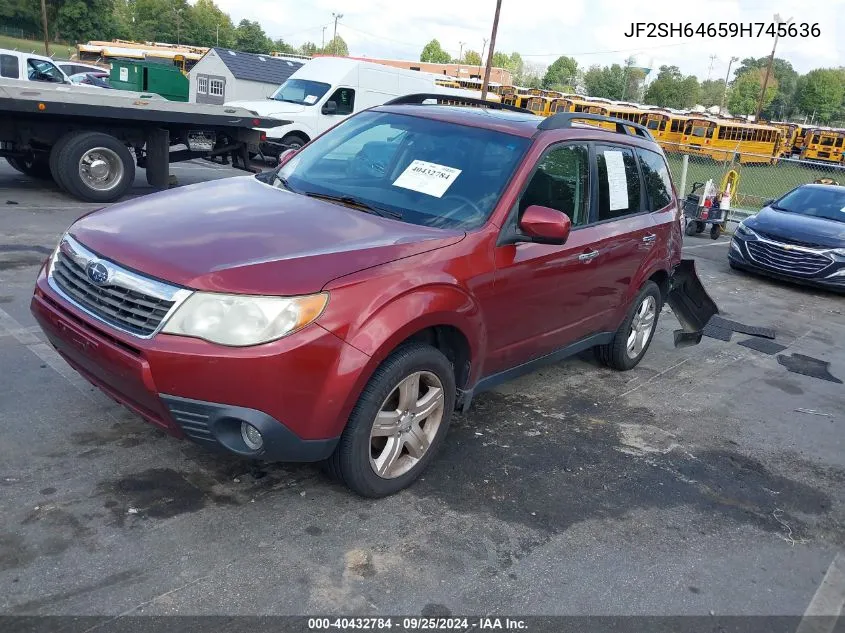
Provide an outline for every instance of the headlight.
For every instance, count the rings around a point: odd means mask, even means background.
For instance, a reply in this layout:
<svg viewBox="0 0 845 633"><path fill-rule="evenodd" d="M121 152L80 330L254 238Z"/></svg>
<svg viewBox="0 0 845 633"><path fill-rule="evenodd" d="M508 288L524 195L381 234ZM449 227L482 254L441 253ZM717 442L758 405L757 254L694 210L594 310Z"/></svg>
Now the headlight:
<svg viewBox="0 0 845 633"><path fill-rule="evenodd" d="M329 296L325 293L295 297L281 297L234 295L200 292L195 292L181 305L166 323L162 332L173 334L196 337L212 342L230 346L251 346L275 340L297 331L317 318L326 306Z"/></svg>
<svg viewBox="0 0 845 633"><path fill-rule="evenodd" d="M756 237L756 233L751 229L747 227L744 223L740 223L735 231L739 234L748 237Z"/></svg>
<svg viewBox="0 0 845 633"><path fill-rule="evenodd" d="M838 249L833 249L831 252L836 255L841 257L845 257L845 248L836 248Z"/></svg>

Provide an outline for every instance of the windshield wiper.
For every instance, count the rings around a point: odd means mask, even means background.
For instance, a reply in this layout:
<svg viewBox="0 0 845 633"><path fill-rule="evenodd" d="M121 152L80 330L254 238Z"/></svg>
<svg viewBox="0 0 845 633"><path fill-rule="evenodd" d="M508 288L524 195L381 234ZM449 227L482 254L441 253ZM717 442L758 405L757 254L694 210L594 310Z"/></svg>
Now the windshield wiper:
<svg viewBox="0 0 845 633"><path fill-rule="evenodd" d="M314 198L342 204L346 206L379 216L397 219L402 219L403 214L375 206L357 199L351 196L343 195L338 196L329 194L324 194L313 192L305 192L304 195Z"/></svg>

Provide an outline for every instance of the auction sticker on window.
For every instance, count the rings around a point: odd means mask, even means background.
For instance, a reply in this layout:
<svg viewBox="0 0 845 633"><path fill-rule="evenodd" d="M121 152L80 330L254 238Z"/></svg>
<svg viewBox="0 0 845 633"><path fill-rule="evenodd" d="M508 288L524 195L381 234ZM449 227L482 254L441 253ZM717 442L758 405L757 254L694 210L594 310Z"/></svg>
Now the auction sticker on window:
<svg viewBox="0 0 845 633"><path fill-rule="evenodd" d="M438 198L442 197L463 170L415 159L393 183L392 185L419 192Z"/></svg>
<svg viewBox="0 0 845 633"><path fill-rule="evenodd" d="M615 210L626 209L629 207L627 179L622 151L603 151L607 174L609 201L609 210Z"/></svg>
<svg viewBox="0 0 845 633"><path fill-rule="evenodd" d="M318 97L314 95L308 95L304 97L304 102L307 104L315 104L318 99Z"/></svg>

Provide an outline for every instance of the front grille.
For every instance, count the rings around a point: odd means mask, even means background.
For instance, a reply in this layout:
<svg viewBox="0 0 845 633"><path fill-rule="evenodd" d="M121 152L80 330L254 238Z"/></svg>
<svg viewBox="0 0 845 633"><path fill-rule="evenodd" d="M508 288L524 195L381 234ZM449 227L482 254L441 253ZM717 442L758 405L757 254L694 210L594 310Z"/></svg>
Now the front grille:
<svg viewBox="0 0 845 633"><path fill-rule="evenodd" d="M119 328L141 336L148 336L154 333L175 302L169 301L116 285L96 285L88 277L84 268L70 257L59 250L53 264L52 275L59 288L75 301L104 321Z"/></svg>
<svg viewBox="0 0 845 633"><path fill-rule="evenodd" d="M784 246L762 241L746 241L746 246L752 259L761 265L772 270L788 274L800 276L813 276L831 264L832 260L824 255L793 249L789 249Z"/></svg>
<svg viewBox="0 0 845 633"><path fill-rule="evenodd" d="M760 231L755 228L754 231L759 235L767 239L781 243L813 248L819 248L819 245L804 241L797 240L774 235Z"/></svg>

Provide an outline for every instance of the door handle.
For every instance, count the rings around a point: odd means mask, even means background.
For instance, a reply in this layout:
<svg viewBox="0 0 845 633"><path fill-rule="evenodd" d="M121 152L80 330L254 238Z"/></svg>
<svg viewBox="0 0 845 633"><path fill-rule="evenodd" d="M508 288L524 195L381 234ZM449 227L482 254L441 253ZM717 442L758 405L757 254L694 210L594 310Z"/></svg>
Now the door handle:
<svg viewBox="0 0 845 633"><path fill-rule="evenodd" d="M643 237L642 238L642 242L650 244L655 242L656 238L656 234L648 234Z"/></svg>
<svg viewBox="0 0 845 633"><path fill-rule="evenodd" d="M600 255L599 251L595 250L583 253L578 256L578 260L583 263L588 263Z"/></svg>

